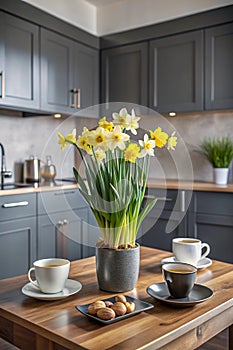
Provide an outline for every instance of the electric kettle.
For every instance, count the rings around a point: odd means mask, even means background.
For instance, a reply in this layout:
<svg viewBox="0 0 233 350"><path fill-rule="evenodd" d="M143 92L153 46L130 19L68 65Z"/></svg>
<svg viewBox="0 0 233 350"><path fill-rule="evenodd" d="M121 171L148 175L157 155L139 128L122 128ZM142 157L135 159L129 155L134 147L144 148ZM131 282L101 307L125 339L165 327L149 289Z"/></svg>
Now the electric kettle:
<svg viewBox="0 0 233 350"><path fill-rule="evenodd" d="M34 156L30 156L30 159L25 160L24 163L24 182L29 183L39 183L41 178L40 161L41 160Z"/></svg>

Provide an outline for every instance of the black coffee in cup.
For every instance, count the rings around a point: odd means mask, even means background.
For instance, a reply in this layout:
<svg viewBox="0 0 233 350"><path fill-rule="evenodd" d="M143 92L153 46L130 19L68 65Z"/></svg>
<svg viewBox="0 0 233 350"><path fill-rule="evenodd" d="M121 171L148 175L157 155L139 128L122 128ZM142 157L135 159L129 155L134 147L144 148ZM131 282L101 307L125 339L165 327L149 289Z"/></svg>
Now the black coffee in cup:
<svg viewBox="0 0 233 350"><path fill-rule="evenodd" d="M172 263L168 263L163 265L162 268L164 279L167 285L170 295L175 298L184 298L188 296L192 289L195 283L197 270L195 266L189 264L176 262Z"/></svg>

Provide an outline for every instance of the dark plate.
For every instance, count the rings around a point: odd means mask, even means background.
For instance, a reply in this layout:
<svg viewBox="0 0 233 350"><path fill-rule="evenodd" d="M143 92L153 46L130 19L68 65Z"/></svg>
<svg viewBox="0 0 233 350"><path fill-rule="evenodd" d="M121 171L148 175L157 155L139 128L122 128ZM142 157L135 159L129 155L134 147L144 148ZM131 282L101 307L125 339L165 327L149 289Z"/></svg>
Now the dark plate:
<svg viewBox="0 0 233 350"><path fill-rule="evenodd" d="M165 282L154 284L147 288L147 293L151 296L160 301L173 305L177 307L186 307L193 306L197 304L205 301L209 299L213 295L213 291L209 288L203 285L197 284L195 284L193 288L188 297L184 298L172 298L169 293L168 289Z"/></svg>
<svg viewBox="0 0 233 350"><path fill-rule="evenodd" d="M135 304L135 310L132 312L128 314L121 316L116 316L114 319L110 320L103 320L95 316L91 315L87 312L88 306L91 304L88 304L76 306L77 310L78 310L86 316L88 317L104 324L110 324L124 319L130 317L139 313L150 309L154 307L152 304L136 299L132 297L126 296L126 300L129 302L134 302ZM116 298L112 297L104 300L102 301L111 301L113 304Z"/></svg>

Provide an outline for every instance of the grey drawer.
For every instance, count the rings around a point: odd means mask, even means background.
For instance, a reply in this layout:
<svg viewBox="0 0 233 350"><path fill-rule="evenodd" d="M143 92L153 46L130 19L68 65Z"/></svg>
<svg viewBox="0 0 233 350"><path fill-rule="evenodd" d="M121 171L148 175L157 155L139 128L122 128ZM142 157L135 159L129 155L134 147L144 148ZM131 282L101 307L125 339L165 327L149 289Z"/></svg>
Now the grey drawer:
<svg viewBox="0 0 233 350"><path fill-rule="evenodd" d="M14 195L0 196L0 221L2 221L20 218L34 216L36 215L36 194L17 194L19 195Z"/></svg>
<svg viewBox="0 0 233 350"><path fill-rule="evenodd" d="M196 211L197 213L210 214L216 214L220 215L233 216L233 193L210 192L195 192L195 205Z"/></svg>
<svg viewBox="0 0 233 350"><path fill-rule="evenodd" d="M39 215L49 213L64 211L68 211L72 209L87 207L88 205L84 199L83 198L78 189L72 189L68 190L57 190L46 192L44 192L38 193L38 213Z"/></svg>
<svg viewBox="0 0 233 350"><path fill-rule="evenodd" d="M185 211L187 208L190 201L190 196L193 194L189 191L180 190L160 189L156 189L152 188L154 189L148 189L146 196L150 196L154 197L158 199L154 207L155 210L159 210L163 209L166 210Z"/></svg>

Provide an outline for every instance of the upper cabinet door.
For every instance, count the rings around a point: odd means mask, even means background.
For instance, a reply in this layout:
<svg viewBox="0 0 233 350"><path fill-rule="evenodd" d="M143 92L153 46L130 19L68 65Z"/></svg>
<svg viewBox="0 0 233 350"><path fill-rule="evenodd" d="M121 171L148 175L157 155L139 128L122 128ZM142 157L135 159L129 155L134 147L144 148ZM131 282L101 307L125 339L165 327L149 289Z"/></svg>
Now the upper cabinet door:
<svg viewBox="0 0 233 350"><path fill-rule="evenodd" d="M72 62L73 42L66 38L53 32L41 28L41 106L42 110L57 113L74 113L74 104L73 97L74 99L72 79Z"/></svg>
<svg viewBox="0 0 233 350"><path fill-rule="evenodd" d="M41 29L41 104L42 110L57 113L72 114L83 108L99 103L99 84L98 80L99 76L98 51L77 43L74 41L45 29Z"/></svg>
<svg viewBox="0 0 233 350"><path fill-rule="evenodd" d="M205 85L206 94L205 99L205 109L233 109L233 23L224 25L212 28L206 30L205 43L205 47L206 51L205 55L206 59L205 66L205 76L206 80Z"/></svg>
<svg viewBox="0 0 233 350"><path fill-rule="evenodd" d="M114 102L123 102L134 103L147 106L148 102L147 86L148 78L147 65L148 61L147 52L147 43L142 43L140 44L133 44L111 49L103 50L102 55L102 71L101 75L102 81L101 99L103 103Z"/></svg>
<svg viewBox="0 0 233 350"><path fill-rule="evenodd" d="M75 46L73 58L73 78L74 80L73 85L76 92L75 101L76 99L76 108L82 109L91 106L95 105L99 103L99 51L80 44L76 44Z"/></svg>
<svg viewBox="0 0 233 350"><path fill-rule="evenodd" d="M161 112L203 110L203 34L201 30L193 32L171 36L161 39L157 39L150 42L150 107Z"/></svg>
<svg viewBox="0 0 233 350"><path fill-rule="evenodd" d="M8 106L17 108L18 107L26 109L39 109L39 35L39 28L31 23L22 20L10 15L4 13L0 13L0 105Z"/></svg>

